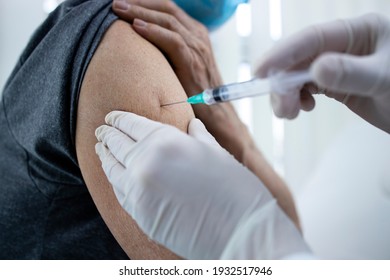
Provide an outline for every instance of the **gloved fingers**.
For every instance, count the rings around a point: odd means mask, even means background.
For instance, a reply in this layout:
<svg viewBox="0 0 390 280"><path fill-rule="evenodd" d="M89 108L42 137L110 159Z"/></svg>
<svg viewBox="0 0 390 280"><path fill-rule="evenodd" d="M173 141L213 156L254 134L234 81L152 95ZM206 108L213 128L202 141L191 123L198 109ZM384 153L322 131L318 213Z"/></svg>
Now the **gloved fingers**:
<svg viewBox="0 0 390 280"><path fill-rule="evenodd" d="M310 111L314 109L315 105L315 100L311 92L306 90L307 89L303 89L301 90L300 99L300 109L304 110L305 111Z"/></svg>
<svg viewBox="0 0 390 280"><path fill-rule="evenodd" d="M327 53L320 56L313 64L311 68L312 76L319 86L331 91L338 92L343 94L350 93L361 96L371 96L376 89L381 86L380 83L381 80L390 81L381 71L382 68L381 61L376 60L374 55L368 56L355 56L347 54L331 53Z"/></svg>
<svg viewBox="0 0 390 280"><path fill-rule="evenodd" d="M199 119L195 118L190 121L188 128L188 134L193 137L200 141L205 142L203 143L214 145L219 147L220 145L219 144L213 136L209 133L204 125Z"/></svg>
<svg viewBox="0 0 390 280"><path fill-rule="evenodd" d="M128 160L131 156L133 148L136 144L136 142L130 138L125 134L119 130L111 126L103 125L96 129L95 133L98 140L104 144L110 151L117 160L124 166L128 166Z"/></svg>
<svg viewBox="0 0 390 280"><path fill-rule="evenodd" d="M118 129L124 133L129 137L135 141L141 141L149 135L161 129L166 128L171 128L170 126L154 121L150 120L146 118L132 113L119 111L115 111L108 113L105 119L107 124Z"/></svg>
<svg viewBox="0 0 390 280"><path fill-rule="evenodd" d="M314 109L315 105L315 100L312 94L319 94L318 89L316 85L312 83L308 83L303 86L300 92L292 92L286 95L274 94L276 93L271 94L271 103L274 112L277 117L282 118L293 119L298 116L300 110L306 111L310 111Z"/></svg>
<svg viewBox="0 0 390 280"><path fill-rule="evenodd" d="M105 147L103 143L99 142L95 145L95 151L102 163L102 167L108 179L111 184L115 184L115 180L119 178L126 170L124 166L115 158L109 150L109 149Z"/></svg>
<svg viewBox="0 0 390 280"><path fill-rule="evenodd" d="M271 94L271 103L274 113L277 117L282 118L293 119L298 116L300 108L300 96L299 92L294 92L294 93L286 95L275 94Z"/></svg>
<svg viewBox="0 0 390 280"><path fill-rule="evenodd" d="M95 150L99 157L102 162L102 168L108 180L112 186L115 194L118 200L123 207L131 214L133 210L133 205L135 204L133 195L137 195L137 189L131 182L130 170L123 166L111 152L103 143L99 142L95 145Z"/></svg>
<svg viewBox="0 0 390 280"><path fill-rule="evenodd" d="M262 58L256 71L255 72L257 77L266 77L270 74L277 72L294 69L300 64L311 61L316 58L316 56L325 51L337 51L341 52L346 50L349 45L349 30L343 22L339 20L309 27L286 39L277 45L267 54Z"/></svg>

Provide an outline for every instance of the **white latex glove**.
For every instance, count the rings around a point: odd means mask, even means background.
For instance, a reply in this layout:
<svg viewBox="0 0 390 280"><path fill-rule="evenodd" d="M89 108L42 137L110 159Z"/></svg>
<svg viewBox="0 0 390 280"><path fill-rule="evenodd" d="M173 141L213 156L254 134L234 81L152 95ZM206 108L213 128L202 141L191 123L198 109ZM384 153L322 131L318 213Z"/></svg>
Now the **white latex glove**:
<svg viewBox="0 0 390 280"><path fill-rule="evenodd" d="M106 118L107 126L100 126L95 133L100 142L95 146L102 163L103 168L121 205L133 218L144 232L150 237L184 258L193 259L244 258L269 258L273 259L286 257L296 253L309 252L300 234L293 224L276 204L275 200L257 177L219 146L200 121L194 118L189 125L188 135L171 126L165 125L130 113L112 112Z"/></svg>
<svg viewBox="0 0 390 280"><path fill-rule="evenodd" d="M300 109L311 110L314 106L314 100L311 94L321 91L327 95L343 103L356 113L369 122L385 131L390 132L390 23L388 19L380 15L374 14L368 14L354 19L340 20L310 27L288 38L277 45L263 58L256 73L260 78L282 70L286 71L307 68L311 63L310 71L315 85L307 85L300 91L287 96L282 96L274 94L270 97L274 111L277 116L291 119L297 116Z"/></svg>

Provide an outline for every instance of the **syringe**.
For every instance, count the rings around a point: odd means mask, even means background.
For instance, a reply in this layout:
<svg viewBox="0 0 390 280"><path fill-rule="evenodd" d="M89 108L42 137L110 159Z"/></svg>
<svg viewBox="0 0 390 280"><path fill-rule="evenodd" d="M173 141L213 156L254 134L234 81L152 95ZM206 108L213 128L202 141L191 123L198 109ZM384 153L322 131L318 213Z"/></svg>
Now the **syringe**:
<svg viewBox="0 0 390 280"><path fill-rule="evenodd" d="M191 104L204 104L211 105L217 103L230 101L248 97L259 96L269 94L272 92L283 95L300 88L306 83L312 80L308 69L301 71L280 72L267 79L253 79L245 82L229 84L214 88L204 90L202 93L193 96L184 101L161 105L166 106L187 102Z"/></svg>

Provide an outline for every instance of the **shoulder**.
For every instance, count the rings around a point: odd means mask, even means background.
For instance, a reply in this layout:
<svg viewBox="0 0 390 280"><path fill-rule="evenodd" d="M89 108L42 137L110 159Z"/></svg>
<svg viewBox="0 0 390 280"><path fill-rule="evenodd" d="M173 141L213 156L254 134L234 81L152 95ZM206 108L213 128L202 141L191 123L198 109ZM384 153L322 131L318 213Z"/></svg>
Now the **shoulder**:
<svg viewBox="0 0 390 280"><path fill-rule="evenodd" d="M90 63L81 88L80 103L83 98L88 98L88 103L94 103L105 108L107 113L111 110L120 110L131 111L149 118L175 125L183 130L187 129L188 121L181 122L179 117L172 123L172 116L184 116L188 120L194 116L190 105L179 106L166 111L160 107L161 103L185 99L186 95L174 72L163 54L153 45L138 35L127 22L116 21L107 31Z"/></svg>
<svg viewBox="0 0 390 280"><path fill-rule="evenodd" d="M76 132L76 148L79 165L86 185L97 207L105 222L121 246L131 258L150 258L154 259L165 258L173 258L171 254L152 242L140 231L135 223L120 206L101 168L101 164L95 153L94 147L97 141L95 137L95 129L104 123L104 118L106 114L113 110L129 111L149 118L176 126L186 132L189 121L194 117L191 107L187 105L166 109L159 107L162 102L167 103L172 101L185 99L186 95L174 72L162 53L155 47L135 33L129 24L117 20L106 32L95 53L88 67L83 80L78 104Z"/></svg>

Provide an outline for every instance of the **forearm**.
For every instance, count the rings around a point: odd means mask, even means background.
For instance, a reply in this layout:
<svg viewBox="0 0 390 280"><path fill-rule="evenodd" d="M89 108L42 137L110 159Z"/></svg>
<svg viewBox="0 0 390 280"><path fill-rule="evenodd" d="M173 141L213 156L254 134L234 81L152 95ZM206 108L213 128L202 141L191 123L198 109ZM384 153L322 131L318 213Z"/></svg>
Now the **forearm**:
<svg viewBox="0 0 390 280"><path fill-rule="evenodd" d="M252 146L253 142L246 126L242 123L233 107L230 103L224 103L222 104L216 104L211 106L203 105L196 105L193 107L197 118L199 118L205 125L208 131L215 137L219 144L232 154L238 161L243 162L243 156L244 147Z"/></svg>
<svg viewBox="0 0 390 280"><path fill-rule="evenodd" d="M256 146L246 126L241 121L237 115L232 105L227 103L194 108L197 117L202 120L209 131L223 147L227 150L239 161L254 173L265 185L277 200L279 205L292 220L299 229L299 219L297 214L292 196L286 184L274 170L263 155Z"/></svg>
<svg viewBox="0 0 390 280"><path fill-rule="evenodd" d="M243 157L242 163L250 169L253 173L257 175L272 194L276 199L279 205L290 218L294 223L299 230L300 228L299 218L296 210L294 201L290 191L286 184L283 180L275 171L259 150L253 145L248 147L244 148Z"/></svg>
<svg viewBox="0 0 390 280"><path fill-rule="evenodd" d="M143 24L133 24L134 29L142 36L159 48L169 59L176 74L188 96L196 94L207 88L211 88L223 84L221 77L217 68L206 28L179 9L169 1L151 1L143 7L142 14L139 6L143 6L142 1L136 1L136 5L132 5L131 9L124 10L116 9L119 15L127 20L140 23L139 20L144 20ZM272 192L286 212L292 219L296 217L291 196L284 184L257 150L247 129L238 117L232 105L227 103L210 106L198 105L193 106L195 114L205 125L208 130L224 148L230 152L236 159L243 163L261 179ZM168 106L166 110L173 110L182 106ZM153 10L160 11L158 18ZM180 99L172 98L172 100L184 100ZM257 151L252 154L251 150Z"/></svg>

